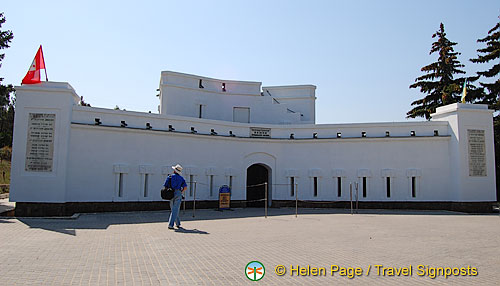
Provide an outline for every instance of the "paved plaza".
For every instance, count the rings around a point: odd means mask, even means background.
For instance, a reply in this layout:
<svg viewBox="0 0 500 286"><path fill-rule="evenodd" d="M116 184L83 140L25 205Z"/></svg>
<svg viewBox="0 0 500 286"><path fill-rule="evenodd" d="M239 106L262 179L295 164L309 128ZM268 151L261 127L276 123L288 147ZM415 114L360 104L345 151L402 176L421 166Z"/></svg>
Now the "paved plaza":
<svg viewBox="0 0 500 286"><path fill-rule="evenodd" d="M261 285L367 285L390 285L413 284L436 285L500 285L500 218L499 214L485 215L471 215L449 212L360 210L360 214L350 215L347 210L331 209L301 209L297 219L292 208L269 209L269 217L264 219L264 209L237 209L230 211L198 210L194 219L191 212L186 210L182 216L184 229L172 231L167 229L168 211L150 212L84 214L70 218L0 218L0 285ZM477 268L477 276L458 276L430 278L424 270L430 267L469 267ZM265 266L265 276L259 281L251 281L245 275L246 265L252 261L259 261ZM385 270L386 276L377 275L377 264L387 268L411 267L412 275L389 276L391 270ZM341 275L341 267L359 267L363 274L354 278L348 278L348 269ZM313 267L326 269L326 274L313 276ZM283 276L277 276L275 269L279 264L285 267ZM303 276L297 276L297 271L291 268L304 267ZM338 265L340 270L331 275L331 265ZM418 276L418 265L423 268L423 276Z"/></svg>

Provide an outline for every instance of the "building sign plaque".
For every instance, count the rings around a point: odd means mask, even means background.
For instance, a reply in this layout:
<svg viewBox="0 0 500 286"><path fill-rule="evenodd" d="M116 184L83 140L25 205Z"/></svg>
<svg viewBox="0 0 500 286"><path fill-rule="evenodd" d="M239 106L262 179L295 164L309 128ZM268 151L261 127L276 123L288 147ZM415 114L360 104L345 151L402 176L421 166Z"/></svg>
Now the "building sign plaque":
<svg viewBox="0 0 500 286"><path fill-rule="evenodd" d="M52 172L53 166L54 138L55 122L56 114L34 113L29 113L27 141L26 153L25 170L31 172Z"/></svg>
<svg viewBox="0 0 500 286"><path fill-rule="evenodd" d="M219 192L219 209L222 210L227 209L225 210L230 209L231 193L229 186L225 185L224 185L220 187Z"/></svg>
<svg viewBox="0 0 500 286"><path fill-rule="evenodd" d="M250 136L253 137L270 138L271 136L271 129L269 128L263 128L251 127L250 130Z"/></svg>
<svg viewBox="0 0 500 286"><path fill-rule="evenodd" d="M486 169L486 156L485 139L485 135L484 130L478 130L468 129L467 132L468 137L468 141L469 171L469 176L487 176Z"/></svg>

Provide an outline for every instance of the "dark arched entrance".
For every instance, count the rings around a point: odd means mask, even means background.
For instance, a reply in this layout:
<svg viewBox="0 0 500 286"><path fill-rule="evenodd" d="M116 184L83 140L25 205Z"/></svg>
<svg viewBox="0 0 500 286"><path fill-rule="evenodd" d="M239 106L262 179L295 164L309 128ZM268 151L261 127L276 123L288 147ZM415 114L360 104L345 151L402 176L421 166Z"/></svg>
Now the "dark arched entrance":
<svg viewBox="0 0 500 286"><path fill-rule="evenodd" d="M268 200L270 203L270 185L271 187L270 181L271 175L270 171L268 167L262 164L254 164L247 168L247 207L265 207L265 185L262 184L267 182L268 188Z"/></svg>

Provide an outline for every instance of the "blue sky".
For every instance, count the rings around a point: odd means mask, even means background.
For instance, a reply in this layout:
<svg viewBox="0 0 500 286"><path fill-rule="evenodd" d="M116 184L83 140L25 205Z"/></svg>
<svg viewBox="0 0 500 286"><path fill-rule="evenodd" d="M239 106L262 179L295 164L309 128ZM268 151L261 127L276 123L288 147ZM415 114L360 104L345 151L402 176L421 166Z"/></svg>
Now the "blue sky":
<svg viewBox="0 0 500 286"><path fill-rule="evenodd" d="M475 41L479 38L483 38L499 19L500 4L496 1L210 1L12 1L3 1L1 9L4 13L7 21L1 28L13 30L14 38L0 69L0 76L5 78L4 82L18 85L28 69L39 45L43 45L49 81L69 82L91 106L111 108L117 105L128 110L156 112L158 101L155 96L161 71L168 70L224 79L259 81L265 85L313 84L317 86L316 121L322 123L403 121L412 101L423 96L418 91L407 87L421 74L420 68L434 61L437 55L429 55L433 34L443 21L449 39L458 43L454 49L462 53L459 57L469 76L492 65L476 65L469 61L483 45Z"/></svg>

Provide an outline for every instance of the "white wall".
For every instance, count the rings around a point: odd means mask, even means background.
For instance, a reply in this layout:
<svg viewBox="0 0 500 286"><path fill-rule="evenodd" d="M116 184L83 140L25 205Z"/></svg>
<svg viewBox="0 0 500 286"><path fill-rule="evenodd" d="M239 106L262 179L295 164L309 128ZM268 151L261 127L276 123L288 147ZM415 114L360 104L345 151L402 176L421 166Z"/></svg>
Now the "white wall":
<svg viewBox="0 0 500 286"><path fill-rule="evenodd" d="M392 123L340 124L315 125L311 124L280 125L270 124L247 124L224 121L76 106L77 97L68 85L56 84L57 87L31 86L18 88L17 98L18 102L15 123L11 196L12 201L65 202L104 201L160 201L159 190L172 165L179 163L185 167L184 175L188 181L191 174L198 183L196 200L216 200L219 186L228 183L228 175L233 176L233 200L246 200L246 169L254 163L266 164L272 171L272 184L270 191L272 200L292 200L288 184L290 175L297 177L299 200L345 201L349 199L349 182L362 182L362 176L368 177L367 197L359 200L374 201L491 201L495 199L493 150L491 112L478 105L453 105L450 111L434 114L435 121ZM31 110L54 110L58 114L56 150L57 168L50 174L27 173L23 171L25 158L27 129L26 114ZM467 164L463 163L467 145L462 134L469 126L485 129L487 142L488 176L481 178L465 178ZM271 128L271 139L249 138L250 126ZM417 176L417 197L411 197L411 176ZM337 176L343 177L342 197L337 197ZM118 173L123 173L123 196L118 195ZM319 178L318 196L314 198L312 184L314 176ZM386 176L391 176L391 198L386 198ZM209 195L208 183L210 175L214 176L214 196ZM143 196L145 173L149 179L149 196ZM94 126L94 118L99 118L103 125ZM169 124L173 126L177 132L167 132ZM152 125L153 130L144 129L147 122ZM210 136L210 129L215 129L217 136ZM192 126L197 130L197 134L189 133ZM318 132L318 139L311 139L314 132ZM127 123L127 127L119 127L122 120ZM227 137L231 130L237 137ZM336 138L337 132L342 132L342 138ZM385 137L385 131L390 131L390 137ZM361 132L366 132L366 138L361 138ZM409 136L411 131L415 131L416 136ZM295 140L288 139L292 132ZM433 136L436 129L440 136Z"/></svg>
<svg viewBox="0 0 500 286"><path fill-rule="evenodd" d="M487 109L487 105L474 105L468 104L456 103L443 107L437 108L436 113L431 115L434 120L439 121L441 120L449 122L452 136L450 143L450 151L453 155L452 160L450 162L451 175L454 179L454 187L457 201L493 201L497 198L495 192L491 192L496 189L494 144L493 131L493 111ZM469 176L469 145L467 135L467 129L480 130L485 130L486 164L486 176Z"/></svg>
<svg viewBox="0 0 500 286"><path fill-rule="evenodd" d="M233 122L233 107L250 107L250 123L277 124L291 124L314 123L314 86L302 86L268 87L261 96L261 82L253 82L234 81L214 79L166 71L162 73L160 85L160 113L164 115L175 115L199 118L199 106L202 105L202 117L206 119L213 119ZM226 92L222 91L221 84L225 82ZM199 88L199 80L202 80L203 88ZM272 97L268 91L274 92Z"/></svg>
<svg viewBox="0 0 500 286"><path fill-rule="evenodd" d="M270 94L279 101L282 105L286 105L289 109L302 114L300 120L305 123L315 123L315 91L316 87L313 85L298 85L294 86L274 86L262 87L264 94Z"/></svg>
<svg viewBox="0 0 500 286"><path fill-rule="evenodd" d="M72 87L66 83L45 82L35 85L27 85L16 87L16 108L14 128L10 194L10 200L28 202L61 202L66 201L67 158L70 134L72 109L79 99ZM54 149L52 172L26 172L25 166L28 126L28 117L30 113L38 113L55 114Z"/></svg>
<svg viewBox="0 0 500 286"><path fill-rule="evenodd" d="M263 163L272 169L274 184L286 184L285 170L292 168L298 169L299 199L338 200L334 188L333 169L343 169L347 172L346 182L358 181L357 170L366 169L371 171L367 201L392 200L409 200L408 179L406 173L408 169L422 169L421 187L415 200L448 200L453 192L452 188L442 187L449 185L449 177L448 137L391 139L363 139L325 140L320 142L313 140L296 141L241 138L230 138L114 128L72 125L71 140L68 169L68 201L86 201L139 200L141 191L141 178L139 167L144 165L153 167L151 183L153 197L146 200L159 200L159 189L165 178L164 169L170 172L170 166L179 163L191 169L186 176L193 174L198 182L197 199L216 199L216 196L209 197L207 171L214 175L216 188L228 182L224 172L228 168L233 169L233 199L242 200L246 199L246 169L254 163ZM115 191L114 165L127 166L124 198L117 198ZM385 198L381 171L387 168L395 169L396 175L393 188L393 196L389 199ZM313 197L309 172L312 168L320 170L320 187L318 197ZM290 199L287 186L274 186L272 198L281 200ZM346 191L341 200L348 200ZM425 152L429 156L421 156Z"/></svg>

